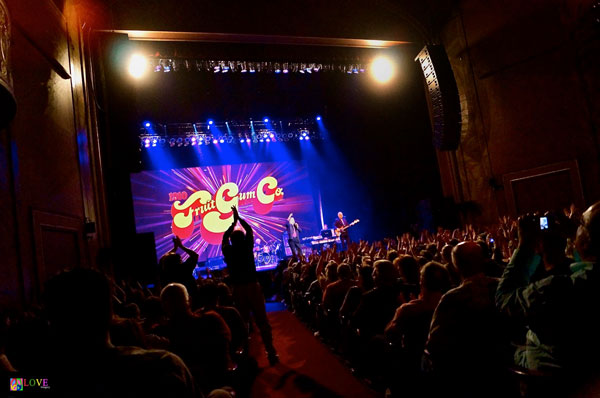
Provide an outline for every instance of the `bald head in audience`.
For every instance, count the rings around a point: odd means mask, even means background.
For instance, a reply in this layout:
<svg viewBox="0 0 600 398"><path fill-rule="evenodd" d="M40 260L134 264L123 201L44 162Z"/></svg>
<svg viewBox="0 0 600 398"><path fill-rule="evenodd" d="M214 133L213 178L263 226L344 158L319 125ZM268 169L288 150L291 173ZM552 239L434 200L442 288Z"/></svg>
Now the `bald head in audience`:
<svg viewBox="0 0 600 398"><path fill-rule="evenodd" d="M483 251L480 245L472 241L460 242L452 251L452 257L453 263L462 279L468 278L475 275L483 272L483 267L485 259Z"/></svg>

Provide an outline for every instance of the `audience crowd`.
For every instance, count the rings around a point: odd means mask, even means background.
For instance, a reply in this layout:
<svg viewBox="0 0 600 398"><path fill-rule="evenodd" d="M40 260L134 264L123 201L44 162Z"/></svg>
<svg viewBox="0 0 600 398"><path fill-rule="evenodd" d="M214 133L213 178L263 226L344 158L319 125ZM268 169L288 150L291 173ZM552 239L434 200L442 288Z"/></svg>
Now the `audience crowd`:
<svg viewBox="0 0 600 398"><path fill-rule="evenodd" d="M333 246L282 261L272 275L279 298L361 377L392 397L484 397L590 396L595 390L600 349L599 328L595 318L600 302L600 270L594 265L600 252L600 204L595 204L582 214L572 207L560 214L527 215L515 220L505 217L493 226L409 233L375 242L353 241L345 252ZM249 329L247 303L235 303L235 297L252 282L234 281L234 295L227 274L196 280L190 277L198 256L175 238L173 250L161 259L161 283L147 288L137 282L116 281L93 270L77 268L60 273L47 283L41 307L22 313L0 311L0 373L48 375L62 396L200 396L217 397L248 396L258 368L256 360L248 355ZM277 364L268 324L264 325L262 310L253 309L271 365ZM243 291L244 295L262 300L262 293ZM178 249L190 256L182 262ZM231 235L231 247L235 247L236 234Z"/></svg>

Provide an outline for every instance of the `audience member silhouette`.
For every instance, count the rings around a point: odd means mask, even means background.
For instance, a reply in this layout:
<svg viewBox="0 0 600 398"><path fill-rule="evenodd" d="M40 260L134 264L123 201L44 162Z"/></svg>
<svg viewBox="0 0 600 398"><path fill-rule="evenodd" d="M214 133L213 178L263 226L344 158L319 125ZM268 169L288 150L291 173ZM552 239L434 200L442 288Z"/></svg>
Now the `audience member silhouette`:
<svg viewBox="0 0 600 398"><path fill-rule="evenodd" d="M598 378L599 368L596 359L600 353L600 328L596 318L600 302L600 269L597 264L600 253L600 202L596 202L583 213L575 242L576 254L581 260L570 265L570 274L557 273L532 283L529 278L531 265L535 262L537 242L540 236L535 217L522 217L519 221L519 244L501 279L496 296L496 303L501 310L513 318L524 321L528 327L525 347L518 349L514 357L517 364L535 371L542 371L552 374L553 387L569 390L587 378Z"/></svg>
<svg viewBox="0 0 600 398"><path fill-rule="evenodd" d="M173 239L174 246L170 251L163 255L159 261L160 277L163 287L170 283L180 283L185 286L192 301L192 308L196 309L198 304L196 280L193 275L194 270L198 262L199 257L197 253L183 245L179 237L175 236ZM178 249L181 249L190 257L182 263L181 257L177 252Z"/></svg>
<svg viewBox="0 0 600 398"><path fill-rule="evenodd" d="M173 396L190 397L195 396L194 382L189 370L179 357L169 352L161 350L147 350L136 347L115 347L110 343L109 328L112 319L111 296L111 285L105 277L96 271L78 268L61 273L48 281L45 293L45 297L52 342L47 358L46 368L51 372L52 391L60 396L73 397L77 396L100 397L114 396L155 397Z"/></svg>
<svg viewBox="0 0 600 398"><path fill-rule="evenodd" d="M165 335L170 341L170 350L181 357L191 371L197 384L203 392L207 393L216 388L222 387L226 383L227 372L230 361L229 348L231 333L224 320L216 312L208 312L201 314L192 313L188 294L184 284L172 283L163 288L161 295L161 300L168 322L165 329Z"/></svg>
<svg viewBox="0 0 600 398"><path fill-rule="evenodd" d="M434 312L426 345L434 374L453 395L472 396L500 393L499 389L492 391L508 365L505 359L507 333L503 321L494 305L494 296L498 281L483 274L485 258L481 246L472 241L459 243L452 251L453 262L461 279L461 284L443 295Z"/></svg>
<svg viewBox="0 0 600 398"><path fill-rule="evenodd" d="M260 331L269 361L273 365L279 361L273 342L271 327L267 318L264 295L256 277L256 267L253 252L254 241L252 228L247 222L240 218L237 208L232 206L234 218L233 223L224 234L222 242L222 250L229 274L235 304L247 325L249 325L251 312ZM245 232L233 230L239 221Z"/></svg>

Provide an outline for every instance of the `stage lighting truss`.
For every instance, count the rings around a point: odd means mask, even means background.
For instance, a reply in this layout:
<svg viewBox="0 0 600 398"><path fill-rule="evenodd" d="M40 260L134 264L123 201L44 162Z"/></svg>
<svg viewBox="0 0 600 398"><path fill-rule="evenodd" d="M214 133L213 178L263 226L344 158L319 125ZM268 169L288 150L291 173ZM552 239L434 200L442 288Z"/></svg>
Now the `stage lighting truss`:
<svg viewBox="0 0 600 398"><path fill-rule="evenodd" d="M357 59L349 61L329 62L330 63L316 62L292 62L283 60L277 61L241 61L219 60L201 60L174 58L150 57L149 61L154 72L161 72L165 73L176 72L201 72L217 74L234 73L268 73L281 74L296 73L308 75L320 72L341 72L349 74L361 74L366 72L366 64Z"/></svg>
<svg viewBox="0 0 600 398"><path fill-rule="evenodd" d="M149 149L156 147L169 147L174 148L207 146L221 144L258 144L297 141L307 141L324 139L317 125L312 121L299 119L292 121L273 121L267 122L261 121L213 123L185 123L160 125L154 124L147 126L145 122L140 129L140 144L142 148ZM162 130L161 134L157 134L157 130Z"/></svg>

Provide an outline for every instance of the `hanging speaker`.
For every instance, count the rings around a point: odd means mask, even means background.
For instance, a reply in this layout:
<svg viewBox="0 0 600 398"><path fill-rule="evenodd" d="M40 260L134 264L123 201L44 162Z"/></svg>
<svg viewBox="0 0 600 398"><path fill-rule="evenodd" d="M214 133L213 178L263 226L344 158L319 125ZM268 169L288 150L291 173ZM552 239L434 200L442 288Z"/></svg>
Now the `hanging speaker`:
<svg viewBox="0 0 600 398"><path fill-rule="evenodd" d="M461 122L461 115L460 102L456 82L446 53L442 45L430 45L423 48L414 60L419 62L424 75L432 125L434 147L440 150L447 151L457 150L460 142Z"/></svg>

